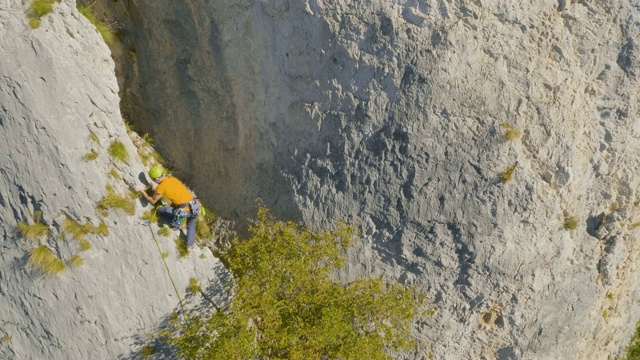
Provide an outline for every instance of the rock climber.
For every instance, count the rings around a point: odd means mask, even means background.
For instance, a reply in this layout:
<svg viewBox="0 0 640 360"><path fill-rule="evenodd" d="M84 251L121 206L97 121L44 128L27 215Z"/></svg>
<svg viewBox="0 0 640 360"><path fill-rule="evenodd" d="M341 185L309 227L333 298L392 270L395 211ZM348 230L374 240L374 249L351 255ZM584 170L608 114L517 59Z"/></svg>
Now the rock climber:
<svg viewBox="0 0 640 360"><path fill-rule="evenodd" d="M187 248L192 248L195 242L196 220L200 212L200 204L198 200L186 187L183 183L173 176L167 175L164 169L160 165L155 165L150 169L148 173L151 179L158 184L153 195L150 196L142 186L135 189L150 203L154 206L162 196L166 196L171 202L171 206L163 206L157 209L158 214L169 220L170 224L173 228L182 228L184 225L184 219L186 219L187 235Z"/></svg>

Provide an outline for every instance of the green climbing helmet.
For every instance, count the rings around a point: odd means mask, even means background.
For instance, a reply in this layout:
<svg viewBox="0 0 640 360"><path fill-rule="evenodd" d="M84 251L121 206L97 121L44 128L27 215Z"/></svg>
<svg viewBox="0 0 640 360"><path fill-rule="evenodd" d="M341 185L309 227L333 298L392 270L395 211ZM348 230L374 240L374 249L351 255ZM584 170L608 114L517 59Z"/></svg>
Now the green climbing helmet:
<svg viewBox="0 0 640 360"><path fill-rule="evenodd" d="M152 180L158 178L163 175L164 171L164 170L161 166L157 165L154 165L149 171L148 173Z"/></svg>

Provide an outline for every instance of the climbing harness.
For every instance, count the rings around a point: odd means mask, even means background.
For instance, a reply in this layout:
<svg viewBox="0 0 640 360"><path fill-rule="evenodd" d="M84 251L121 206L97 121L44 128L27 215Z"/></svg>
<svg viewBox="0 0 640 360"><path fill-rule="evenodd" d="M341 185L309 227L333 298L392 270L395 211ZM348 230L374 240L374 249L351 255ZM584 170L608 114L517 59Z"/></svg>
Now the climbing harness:
<svg viewBox="0 0 640 360"><path fill-rule="evenodd" d="M176 205L173 213L174 217L170 224L173 228L181 228L185 221L189 218L198 217L201 212L201 205L198 198L193 198L191 201L184 203ZM185 209L185 208L189 207L189 210Z"/></svg>
<svg viewBox="0 0 640 360"><path fill-rule="evenodd" d="M166 269L168 275L174 288L176 294L179 300L179 301L183 316L186 314L184 309L183 302L171 273L167 263L165 259L162 255L162 252L155 234L151 228L151 222L146 220L138 222L140 225L147 226L152 234L158 249L160 255L162 259ZM183 322L184 324L184 317Z"/></svg>

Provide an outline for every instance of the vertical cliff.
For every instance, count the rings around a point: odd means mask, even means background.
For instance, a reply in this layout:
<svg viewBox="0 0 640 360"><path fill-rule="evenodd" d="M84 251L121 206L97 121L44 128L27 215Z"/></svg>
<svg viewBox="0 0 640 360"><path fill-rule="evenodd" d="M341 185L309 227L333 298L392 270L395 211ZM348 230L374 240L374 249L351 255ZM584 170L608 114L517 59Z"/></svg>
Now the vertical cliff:
<svg viewBox="0 0 640 360"><path fill-rule="evenodd" d="M212 206L224 216L242 218L253 214L254 198L261 195L278 215L320 227L339 217L360 226L365 244L351 251L345 278L371 273L393 278L426 290L439 310L434 317L416 325L415 331L426 347L399 357L418 358L432 350L436 358L537 359L556 358L613 359L627 343L638 317L638 234L640 215L638 205L639 138L638 115L638 0L510 2L506 1L260 0L185 2L130 0L97 2L96 8L119 24L121 47L117 48L123 111L128 120L155 139L160 151ZM28 32L16 6L3 15L23 35L20 50L30 55L32 39L67 36L77 41L80 35L61 24L77 18L64 3L39 31ZM14 189L13 204L3 196L4 211L26 219L22 210L45 195L31 198ZM14 73L32 57L40 61L32 66L48 69L53 59L21 54ZM89 149L89 135L79 126L67 125L87 141L76 156ZM101 196L105 178L95 175L95 189L93 202ZM62 206L47 199L49 224ZM85 120L102 103L94 99L82 113ZM27 174L50 167L63 176L60 169L44 160ZM75 81L104 89L90 74ZM117 133L106 126L95 130L102 140ZM24 194L52 194L30 187ZM62 49L79 57L82 52L63 45ZM25 152L17 142L10 154ZM63 87L52 90L59 100ZM25 250L13 250L23 260ZM49 182L33 185L46 190Z"/></svg>
<svg viewBox="0 0 640 360"><path fill-rule="evenodd" d="M123 109L157 138L166 157L204 192L207 199L229 216L251 214L254 196L262 196L278 213L319 227L338 217L359 224L367 243L352 252L347 278L364 273L383 274L426 289L440 310L432 320L416 329L418 335L432 345L438 358L612 358L627 342L639 315L637 276L638 171L637 78L638 4L633 0L581 2L543 1L516 4L502 1L255 1L198 3L135 1L103 4L102 10L119 21L124 47L122 57Z"/></svg>
<svg viewBox="0 0 640 360"><path fill-rule="evenodd" d="M109 50L96 30L75 8L75 1L55 3L52 13L43 17L39 29L30 29L25 13L28 6L21 1L2 0L0 6L0 179L0 359L100 359L133 357L147 339L147 334L159 328L178 308L178 300L149 228L138 225L143 209L139 202L131 200L135 216L114 208L102 213L95 208L111 187L113 193L128 196L126 181L134 181L144 169L122 121L119 108L118 87ZM197 277L208 292L218 292L226 273L219 262L206 249L194 251L189 257L179 259L173 240L177 233L169 237L157 236L181 296L185 297L189 277ZM39 246L64 264L64 271L56 275L44 275L32 254ZM32 226L40 222L47 230L46 234L30 239L17 229L20 223ZM85 225L85 230L103 225L102 230L73 237L67 227L70 221ZM129 156L121 162L108 154L113 143L120 143ZM189 301L198 301L194 295Z"/></svg>

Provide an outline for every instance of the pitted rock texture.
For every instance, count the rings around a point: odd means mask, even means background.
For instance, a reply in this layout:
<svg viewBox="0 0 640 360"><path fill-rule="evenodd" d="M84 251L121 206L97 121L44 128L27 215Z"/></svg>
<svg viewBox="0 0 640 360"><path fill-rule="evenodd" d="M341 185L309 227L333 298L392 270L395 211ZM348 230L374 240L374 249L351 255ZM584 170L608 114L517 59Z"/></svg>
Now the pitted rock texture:
<svg viewBox="0 0 640 360"><path fill-rule="evenodd" d="M350 252L345 278L366 274L383 275L424 289L439 309L433 317L416 325L416 334L426 345L403 358L433 357L451 359L612 359L626 346L638 317L638 183L638 45L640 4L637 0L555 1L511 1L259 0L180 2L130 0L118 2L98 1L97 8L120 23L123 48L118 52L124 114L138 127L153 136L163 154L212 206L223 215L241 218L253 214L255 197L260 196L280 215L320 227L342 218L361 227L364 243ZM503 123L515 128L521 136L507 142ZM576 230L564 230L565 220L574 217L579 221ZM502 174L515 165L512 178L503 184Z"/></svg>
<svg viewBox="0 0 640 360"><path fill-rule="evenodd" d="M73 1L56 2L53 13L43 17L41 27L32 31L24 14L28 6L21 1L1 0L0 6L0 178L0 359L97 359L134 358L141 345L148 341L147 334L158 329L178 306L178 300L149 228L137 225L143 210L140 204L136 205L137 217L110 210L106 216L98 214L96 206L110 184L119 195L127 192L125 181L107 176L110 171L132 182L144 169L126 132L119 110L118 87L109 50L93 26L77 12ZM218 260L207 250L195 250L188 258L178 259L173 240L175 233L170 238L156 235L183 298L191 276L197 278L214 299L222 297L221 287L228 275ZM66 263L76 254L85 262L77 268L69 265L61 275L45 276L28 263L30 251L44 244ZM91 248L82 252L78 242L62 234L62 226L67 217L82 223L89 222L96 226L104 220L110 230L109 236L87 235ZM18 222L33 224L35 214L42 212L40 221L49 227L49 235L40 239L26 240L15 230ZM127 162L113 161L106 150L116 140L122 142L130 155ZM94 150L98 155L94 161L85 160L84 155ZM190 297L189 302L196 301L198 297Z"/></svg>

